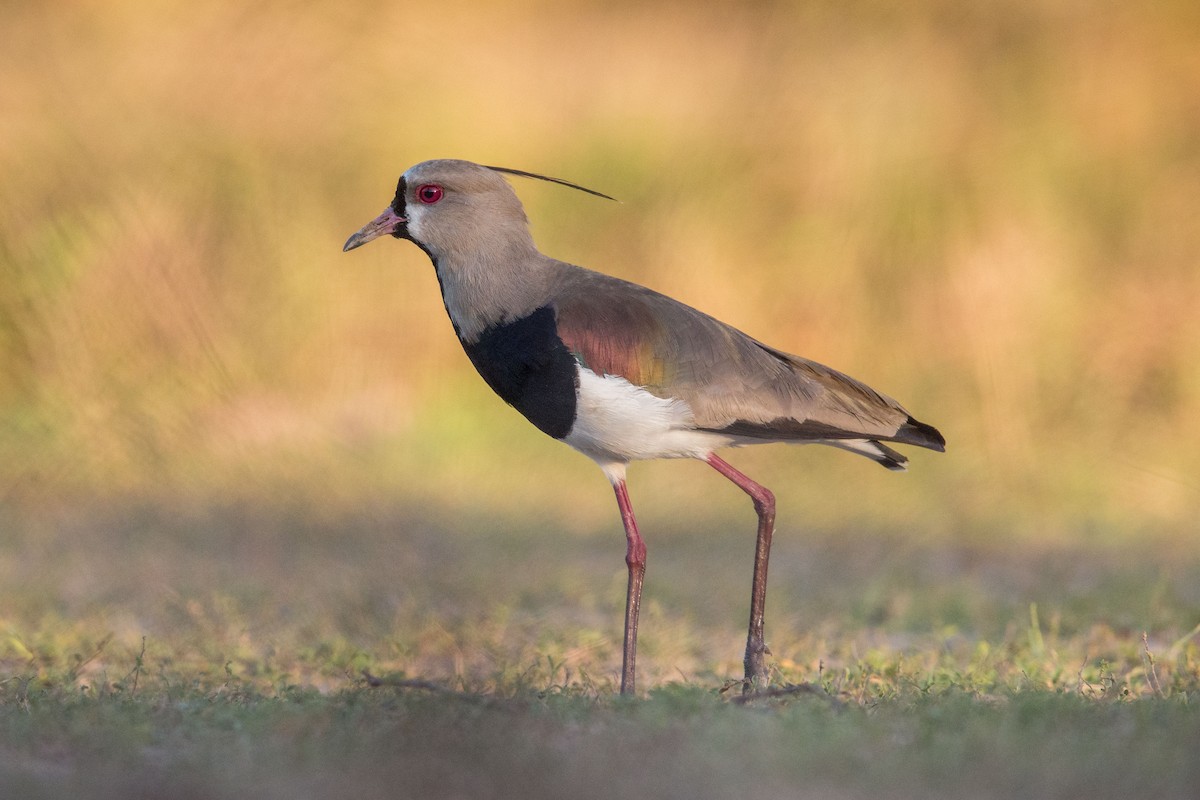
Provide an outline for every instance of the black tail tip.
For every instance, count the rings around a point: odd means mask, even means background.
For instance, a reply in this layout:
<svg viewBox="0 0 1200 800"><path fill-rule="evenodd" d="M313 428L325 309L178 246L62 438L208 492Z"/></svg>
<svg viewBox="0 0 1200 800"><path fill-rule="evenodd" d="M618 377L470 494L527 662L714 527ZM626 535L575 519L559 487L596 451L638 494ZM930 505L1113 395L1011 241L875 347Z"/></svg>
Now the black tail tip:
<svg viewBox="0 0 1200 800"><path fill-rule="evenodd" d="M939 452L945 452L946 446L946 441L943 435L934 427L909 416L902 429L905 435L903 439L897 439L906 443L927 448Z"/></svg>

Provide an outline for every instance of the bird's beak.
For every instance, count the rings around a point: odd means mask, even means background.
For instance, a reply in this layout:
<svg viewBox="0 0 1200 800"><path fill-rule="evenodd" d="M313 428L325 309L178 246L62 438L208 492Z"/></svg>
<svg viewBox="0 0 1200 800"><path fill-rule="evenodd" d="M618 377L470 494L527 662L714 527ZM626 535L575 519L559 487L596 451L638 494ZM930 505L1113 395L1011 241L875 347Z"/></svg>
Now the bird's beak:
<svg viewBox="0 0 1200 800"><path fill-rule="evenodd" d="M363 245L383 235L401 235L408 221L407 217L399 216L390 205L385 211L354 234L347 240L343 248L343 252L347 252Z"/></svg>

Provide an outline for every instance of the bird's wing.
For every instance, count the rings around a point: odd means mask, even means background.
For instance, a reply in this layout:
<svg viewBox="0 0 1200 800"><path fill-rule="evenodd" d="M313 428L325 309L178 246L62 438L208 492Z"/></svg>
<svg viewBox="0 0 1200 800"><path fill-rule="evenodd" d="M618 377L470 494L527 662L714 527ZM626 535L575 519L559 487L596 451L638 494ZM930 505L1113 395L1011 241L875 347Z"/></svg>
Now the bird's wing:
<svg viewBox="0 0 1200 800"><path fill-rule="evenodd" d="M696 427L750 440L781 441L879 439L942 449L945 442L934 429L915 420L898 403L850 377L818 363L771 348L724 323L657 292L609 276L575 268L564 271L554 294L558 335L581 364L597 374L620 376L660 397L674 397L686 402L693 412Z"/></svg>

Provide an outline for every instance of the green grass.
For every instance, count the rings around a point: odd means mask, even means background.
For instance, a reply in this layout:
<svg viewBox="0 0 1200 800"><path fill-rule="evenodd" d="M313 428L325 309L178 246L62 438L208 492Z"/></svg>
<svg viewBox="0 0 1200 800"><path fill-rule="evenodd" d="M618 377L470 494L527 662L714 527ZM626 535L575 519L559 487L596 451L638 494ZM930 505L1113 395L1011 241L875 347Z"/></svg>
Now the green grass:
<svg viewBox="0 0 1200 800"><path fill-rule="evenodd" d="M3 719L7 750L0 774L12 796L31 797L304 797L622 797L721 798L751 793L781 797L1190 797L1198 776L1193 747L1198 733L1194 711L1177 702L1099 703L1068 695L1028 692L984 704L963 693L947 693L869 708L838 708L819 697L741 708L695 686L662 688L638 703L599 701L575 690L517 691L503 698L351 690L328 697L300 691L267 697L233 688L223 694L184 690L138 701L69 697L32 697L25 713Z"/></svg>
<svg viewBox="0 0 1200 800"><path fill-rule="evenodd" d="M1032 549L1008 540L987 547L942 541L923 545L880 531L781 526L773 561L767 626L776 686L808 684L812 690L740 704L737 691L751 548L750 509L732 532L719 525L647 529L650 553L640 658L643 695L633 701L616 696L624 564L617 521L590 532L559 531L551 522L512 528L466 515L459 523L420 518L407 503L336 513L309 501L229 505L179 497L169 501L101 504L9 520L0 553L0 784L6 796L103 798L133 795L206 798L424 795L432 797L726 797L752 786L768 796L865 797L1187 796L1196 778L1200 649L1195 642L1200 558L1100 546ZM436 688L403 688L407 679Z"/></svg>

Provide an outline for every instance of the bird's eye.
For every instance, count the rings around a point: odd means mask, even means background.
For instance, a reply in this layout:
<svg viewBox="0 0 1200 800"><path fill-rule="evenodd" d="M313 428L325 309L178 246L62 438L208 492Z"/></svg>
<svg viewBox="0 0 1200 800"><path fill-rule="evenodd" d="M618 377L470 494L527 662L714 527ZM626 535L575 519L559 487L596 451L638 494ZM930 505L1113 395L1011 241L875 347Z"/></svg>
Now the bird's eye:
<svg viewBox="0 0 1200 800"><path fill-rule="evenodd" d="M416 196L419 201L425 204L433 204L438 202L443 196L444 192L441 186L434 184L426 184L418 187L416 191Z"/></svg>

